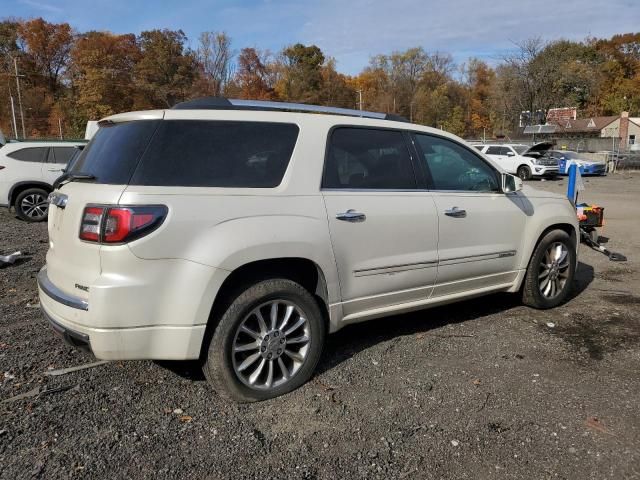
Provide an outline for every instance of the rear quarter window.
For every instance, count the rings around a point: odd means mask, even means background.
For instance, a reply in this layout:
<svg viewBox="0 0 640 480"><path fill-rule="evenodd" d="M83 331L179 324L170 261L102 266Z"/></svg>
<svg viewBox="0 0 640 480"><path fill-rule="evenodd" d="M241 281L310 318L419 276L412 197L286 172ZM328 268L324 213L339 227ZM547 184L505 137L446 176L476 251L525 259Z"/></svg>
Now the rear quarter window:
<svg viewBox="0 0 640 480"><path fill-rule="evenodd" d="M78 150L74 147L51 147L49 153L49 163L63 164L67 164L69 161Z"/></svg>
<svg viewBox="0 0 640 480"><path fill-rule="evenodd" d="M17 150L7 154L7 156L13 159L21 161L28 162L42 163L45 159L48 151L48 147L33 147L29 148L25 148Z"/></svg>
<svg viewBox="0 0 640 480"><path fill-rule="evenodd" d="M276 187L280 184L290 160L297 138L299 130L295 124L257 122L181 120L162 120L153 138L131 180L131 185L166 186L264 188Z"/></svg>

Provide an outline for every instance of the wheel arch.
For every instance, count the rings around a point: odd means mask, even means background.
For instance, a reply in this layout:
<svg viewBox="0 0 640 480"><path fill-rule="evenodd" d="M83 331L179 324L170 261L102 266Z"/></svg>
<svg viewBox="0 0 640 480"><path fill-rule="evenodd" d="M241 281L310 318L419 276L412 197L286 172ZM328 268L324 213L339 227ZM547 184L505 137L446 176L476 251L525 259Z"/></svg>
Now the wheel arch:
<svg viewBox="0 0 640 480"><path fill-rule="evenodd" d="M9 191L8 198L8 204L10 207L14 205L16 199L20 193L30 188L41 188L47 192L47 193L51 193L53 191L53 187L49 184L45 182L37 181L21 181L13 185Z"/></svg>
<svg viewBox="0 0 640 480"><path fill-rule="evenodd" d="M318 302L324 318L326 327L328 332L330 328L329 294L325 274L320 266L312 260L304 257L278 257L251 261L237 267L224 279L214 298L207 323L201 349L200 358L203 359L214 331L222 315L236 296L249 286L261 281L274 278L285 278L297 282L310 292Z"/></svg>
<svg viewBox="0 0 640 480"><path fill-rule="evenodd" d="M526 255L522 258L527 261L522 265L523 273L518 280L517 287L514 291L519 290L522 286L524 278L524 274L528 267L532 256L540 242L548 233L554 230L559 230L563 231L569 235L576 251L577 251L578 241L579 238L577 228L569 222L565 221L556 221L540 228L534 237L535 241L530 243L525 251Z"/></svg>

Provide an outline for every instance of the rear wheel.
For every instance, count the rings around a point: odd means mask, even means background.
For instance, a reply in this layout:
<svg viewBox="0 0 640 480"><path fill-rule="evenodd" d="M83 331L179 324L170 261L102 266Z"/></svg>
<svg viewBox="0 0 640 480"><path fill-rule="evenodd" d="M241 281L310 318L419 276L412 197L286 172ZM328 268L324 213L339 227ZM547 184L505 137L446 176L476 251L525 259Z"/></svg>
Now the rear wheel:
<svg viewBox="0 0 640 480"><path fill-rule="evenodd" d="M273 279L260 282L246 289L235 298L220 320L213 334L203 368L205 375L214 388L223 396L242 402L249 402L265 400L290 392L304 383L311 377L320 358L325 336L325 324L318 304L312 295L300 285L288 279Z"/></svg>
<svg viewBox="0 0 640 480"><path fill-rule="evenodd" d="M553 230L545 235L539 243L532 256L525 277L522 295L523 303L534 308L545 309L552 308L562 303L567 299L572 287L576 264L576 252L575 247L570 237L566 232L559 230Z"/></svg>
<svg viewBox="0 0 640 480"><path fill-rule="evenodd" d="M48 209L48 192L39 188L30 188L20 193L16 198L14 206L18 217L28 222L39 222L47 219Z"/></svg>
<svg viewBox="0 0 640 480"><path fill-rule="evenodd" d="M528 166L522 165L517 170L517 174L519 178L523 180L523 181L530 180L532 176L532 172Z"/></svg>

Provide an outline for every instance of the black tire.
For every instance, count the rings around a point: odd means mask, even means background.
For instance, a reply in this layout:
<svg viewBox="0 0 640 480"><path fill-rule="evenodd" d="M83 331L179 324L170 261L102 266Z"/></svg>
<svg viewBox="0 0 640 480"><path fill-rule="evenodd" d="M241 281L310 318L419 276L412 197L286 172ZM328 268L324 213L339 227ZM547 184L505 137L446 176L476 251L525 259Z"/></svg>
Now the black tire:
<svg viewBox="0 0 640 480"><path fill-rule="evenodd" d="M40 222L47 219L48 211L48 192L40 188L28 188L17 195L14 206L17 216L21 219L28 222Z"/></svg>
<svg viewBox="0 0 640 480"><path fill-rule="evenodd" d="M525 181L529 180L532 178L532 174L531 169L527 166L523 165L519 167L518 166L517 173L518 177L522 180Z"/></svg>
<svg viewBox="0 0 640 480"><path fill-rule="evenodd" d="M297 283L287 279L268 279L250 286L240 293L231 303L222 316L214 331L206 353L203 369L206 378L216 391L223 397L240 402L251 402L267 400L290 392L308 381L314 372L321 355L326 335L326 325L320 308L315 298L303 287ZM287 381L282 377L283 384L261 389L251 387L241 378L242 374L236 372L238 359L234 357L233 348L241 328L256 309L276 300L294 305L302 312L307 321L304 328L308 328L310 338L303 362ZM268 335L262 335L255 343L265 342ZM294 362L283 352L281 360ZM257 362L262 362L261 346ZM261 367L259 363L255 371ZM275 364L275 358L271 362Z"/></svg>
<svg viewBox="0 0 640 480"><path fill-rule="evenodd" d="M522 300L524 304L537 309L547 309L555 307L566 301L571 292L576 268L576 250L575 245L568 234L561 230L554 230L547 233L539 242L530 260L523 284L522 293ZM555 270L549 267L550 275L555 272L555 290L547 284L551 281L545 277L539 278L544 275L545 265L550 266L547 254L551 248L554 252L557 245L563 245L567 252L566 263L566 269L559 268ZM545 293L547 289L558 292L551 296ZM565 272L567 277L562 277L559 272ZM560 260L558 266L564 265L564 261Z"/></svg>

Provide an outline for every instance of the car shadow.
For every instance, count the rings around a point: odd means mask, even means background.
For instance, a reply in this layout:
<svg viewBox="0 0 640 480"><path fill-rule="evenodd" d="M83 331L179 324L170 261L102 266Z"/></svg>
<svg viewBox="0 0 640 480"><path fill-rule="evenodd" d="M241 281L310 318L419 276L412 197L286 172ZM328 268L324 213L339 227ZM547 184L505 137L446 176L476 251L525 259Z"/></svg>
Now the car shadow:
<svg viewBox="0 0 640 480"><path fill-rule="evenodd" d="M421 311L391 316L347 326L336 333L328 336L323 355L317 367L316 374L330 370L360 352L380 343L399 337L424 333L449 325L479 321L488 316L501 313L522 306L519 294L498 293ZM182 378L198 382L206 380L199 360L187 361L164 361L153 361L158 366L169 371ZM569 301L583 293L594 278L594 270L592 266L579 261Z"/></svg>
<svg viewBox="0 0 640 480"><path fill-rule="evenodd" d="M450 325L479 321L488 316L502 313L522 305L519 294L505 293L497 293L486 296L420 311L386 317L348 326L328 337L322 358L317 368L317 374L331 369L360 352L374 345L404 336L425 333ZM579 261L574 283L568 302L580 295L594 279L594 267Z"/></svg>

